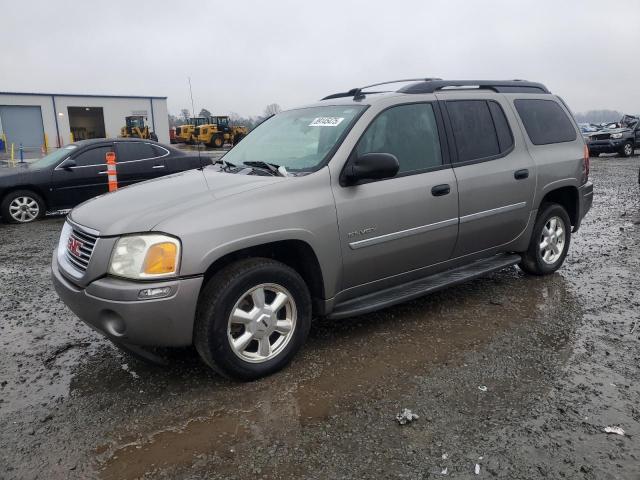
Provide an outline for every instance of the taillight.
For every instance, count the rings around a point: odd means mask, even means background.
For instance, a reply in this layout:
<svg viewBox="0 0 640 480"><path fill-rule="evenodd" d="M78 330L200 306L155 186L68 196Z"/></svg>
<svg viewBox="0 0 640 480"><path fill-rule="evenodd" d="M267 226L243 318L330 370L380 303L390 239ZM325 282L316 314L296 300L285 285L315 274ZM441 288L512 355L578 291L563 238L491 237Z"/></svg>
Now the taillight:
<svg viewBox="0 0 640 480"><path fill-rule="evenodd" d="M588 179L590 170L590 156L589 149L587 145L584 145L583 156L583 160L586 180Z"/></svg>

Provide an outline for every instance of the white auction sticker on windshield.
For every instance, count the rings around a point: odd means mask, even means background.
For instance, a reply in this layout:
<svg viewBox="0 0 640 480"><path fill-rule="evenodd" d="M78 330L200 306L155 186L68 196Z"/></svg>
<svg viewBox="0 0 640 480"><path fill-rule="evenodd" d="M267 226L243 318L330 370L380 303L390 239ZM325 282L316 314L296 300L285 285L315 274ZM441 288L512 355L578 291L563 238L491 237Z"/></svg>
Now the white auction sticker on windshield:
<svg viewBox="0 0 640 480"><path fill-rule="evenodd" d="M317 117L308 125L311 127L335 127L339 125L344 119L344 117Z"/></svg>

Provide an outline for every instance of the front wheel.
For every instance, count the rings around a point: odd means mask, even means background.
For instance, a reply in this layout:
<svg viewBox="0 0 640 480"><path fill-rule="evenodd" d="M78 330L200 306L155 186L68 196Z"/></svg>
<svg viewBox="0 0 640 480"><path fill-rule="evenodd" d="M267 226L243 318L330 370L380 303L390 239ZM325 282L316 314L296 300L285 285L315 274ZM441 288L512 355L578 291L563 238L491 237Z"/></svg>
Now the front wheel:
<svg viewBox="0 0 640 480"><path fill-rule="evenodd" d="M20 190L9 193L2 201L0 208L0 212L3 219L9 223L29 223L45 215L45 204L41 197L32 191L24 190Z"/></svg>
<svg viewBox="0 0 640 480"><path fill-rule="evenodd" d="M311 324L311 305L310 294L304 281L296 271L279 262L264 258L255 258L236 262L225 268L212 277L203 288L197 308L194 332L194 344L204 362L223 375L240 380L252 380L274 373L287 365L305 341Z"/></svg>
<svg viewBox="0 0 640 480"><path fill-rule="evenodd" d="M544 275L552 273L559 269L563 263L569 248L571 235L571 222L565 209L560 204L546 204L543 205L535 223L529 247L522 257L522 261L519 265L525 272L536 275Z"/></svg>
<svg viewBox="0 0 640 480"><path fill-rule="evenodd" d="M626 142L622 148L620 152L620 155L624 157L629 157L633 155L634 153L634 147L633 143L629 142Z"/></svg>

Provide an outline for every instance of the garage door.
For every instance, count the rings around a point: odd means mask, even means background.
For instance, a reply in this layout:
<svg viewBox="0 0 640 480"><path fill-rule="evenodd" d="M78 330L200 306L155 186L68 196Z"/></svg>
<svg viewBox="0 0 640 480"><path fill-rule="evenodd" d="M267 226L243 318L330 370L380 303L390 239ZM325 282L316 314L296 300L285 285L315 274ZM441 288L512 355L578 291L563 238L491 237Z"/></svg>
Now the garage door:
<svg viewBox="0 0 640 480"><path fill-rule="evenodd" d="M42 114L39 106L0 106L0 124L9 144L13 143L17 146L21 143L25 148L38 147L38 148L44 144L44 138Z"/></svg>

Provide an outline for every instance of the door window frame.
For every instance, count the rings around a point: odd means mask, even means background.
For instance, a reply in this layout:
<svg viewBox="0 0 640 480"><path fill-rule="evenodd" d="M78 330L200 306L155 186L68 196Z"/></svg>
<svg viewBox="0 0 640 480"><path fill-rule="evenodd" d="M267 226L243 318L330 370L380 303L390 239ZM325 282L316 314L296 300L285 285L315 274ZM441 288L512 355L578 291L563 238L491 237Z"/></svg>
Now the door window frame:
<svg viewBox="0 0 640 480"><path fill-rule="evenodd" d="M79 156L89 151L101 148L107 147L111 147L112 151L115 151L115 147L114 142L105 142L98 144L92 145L85 148L75 152L72 152L59 163L55 166L54 170L67 170L65 169L59 168L62 163L69 159L75 160ZM69 168L72 170L80 168L85 168L101 166L106 166L106 158L104 163L97 164L81 165L77 165Z"/></svg>
<svg viewBox="0 0 640 480"><path fill-rule="evenodd" d="M449 145L451 153L451 164L453 168L496 160L506 157L515 150L515 138L512 126L506 114L504 106L495 99L475 98L462 98L456 99L439 100L445 104L442 109L444 119L446 127L448 133ZM498 154L479 158L460 162L458 160L458 153L452 124L446 102L460 102L462 101L470 101L485 102L491 118L493 127L496 134L496 141L500 150L500 144L497 133L497 129L494 118L488 103L493 102L499 106L504 116L508 126L512 141L510 148Z"/></svg>
<svg viewBox="0 0 640 480"><path fill-rule="evenodd" d="M151 160L155 160L167 157L171 152L166 148L158 144L154 144L147 142L124 142L115 140L114 142L114 147L116 151L116 160L119 155L119 145L123 145L129 143L140 143L151 146L153 152L153 147L158 147L165 151L164 155L150 157L141 159L122 161L117 161L117 164L126 164L145 161Z"/></svg>
<svg viewBox="0 0 640 480"><path fill-rule="evenodd" d="M344 189L355 185L348 185L344 180L344 173L347 167L355 158L359 144L372 126L382 114L393 108L411 105L431 105L433 109L437 130L442 162L441 165L403 172L399 173L392 177L383 179L369 179L358 182L358 185L362 185L375 182L388 181L408 176L422 174L445 169L451 167L450 148L448 142L448 135L446 131L439 100L425 100L411 102L394 104L386 107L376 114L359 137L342 168L339 176L340 184Z"/></svg>

